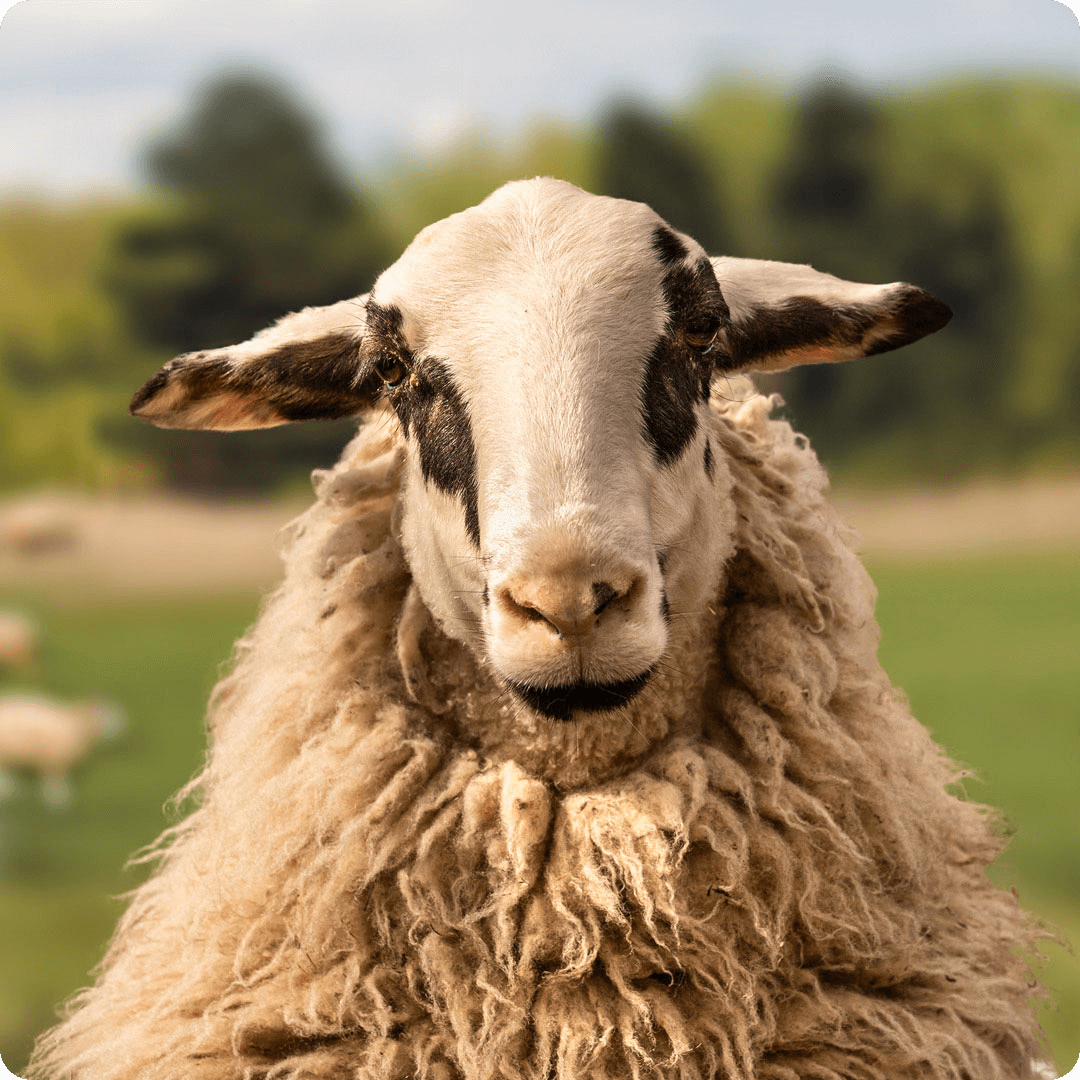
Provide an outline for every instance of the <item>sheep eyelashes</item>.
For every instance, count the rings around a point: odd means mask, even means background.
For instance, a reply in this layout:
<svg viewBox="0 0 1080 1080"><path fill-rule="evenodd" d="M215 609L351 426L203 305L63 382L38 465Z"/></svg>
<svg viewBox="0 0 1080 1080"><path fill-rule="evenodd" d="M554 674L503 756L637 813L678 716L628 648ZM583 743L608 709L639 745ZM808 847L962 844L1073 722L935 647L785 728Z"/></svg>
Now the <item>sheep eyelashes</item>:
<svg viewBox="0 0 1080 1080"><path fill-rule="evenodd" d="M479 205L426 228L364 298L290 315L248 342L168 365L135 396L133 411L163 426L251 427L346 411L368 419L332 469L315 473L316 502L285 531L285 573L210 700L211 745L190 815L161 838L157 871L133 895L96 980L38 1047L29 1075L36 1080L308 1080L1033 1080L1039 1048L1028 962L1037 934L1010 893L994 888L984 872L1002 845L987 811L950 792L960 771L937 749L878 666L873 587L823 493L827 480L814 455L743 373L884 352L942 327L949 309L914 286L853 284L803 266L709 256L645 207L542 179L505 185Z"/></svg>

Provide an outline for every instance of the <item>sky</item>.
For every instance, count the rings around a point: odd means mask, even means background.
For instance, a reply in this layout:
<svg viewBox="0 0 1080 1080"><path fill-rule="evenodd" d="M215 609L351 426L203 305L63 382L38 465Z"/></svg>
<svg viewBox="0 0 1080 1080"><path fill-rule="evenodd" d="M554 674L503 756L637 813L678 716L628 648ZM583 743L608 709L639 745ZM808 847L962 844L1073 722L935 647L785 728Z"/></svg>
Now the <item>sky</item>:
<svg viewBox="0 0 1080 1080"><path fill-rule="evenodd" d="M277 72L292 82L327 121L331 139L346 162L361 174L397 153L434 152L475 129L506 136L537 120L589 121L618 93L632 93L664 106L676 106L712 78L751 77L786 88L802 86L826 68L841 70L871 86L889 87L969 73L1036 72L1080 85L1080 19L1060 0L802 0L473 0L59 0L23 0L8 7L0 24L0 198L18 193L64 198L133 190L140 183L137 148L180 118L198 85L223 67L256 67Z"/></svg>

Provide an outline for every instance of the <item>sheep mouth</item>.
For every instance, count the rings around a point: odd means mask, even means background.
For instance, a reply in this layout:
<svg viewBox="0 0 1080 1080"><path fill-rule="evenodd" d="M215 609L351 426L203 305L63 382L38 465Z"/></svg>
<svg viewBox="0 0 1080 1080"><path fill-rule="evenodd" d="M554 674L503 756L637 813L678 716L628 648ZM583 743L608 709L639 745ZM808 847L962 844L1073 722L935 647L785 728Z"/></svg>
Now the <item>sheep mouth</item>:
<svg viewBox="0 0 1080 1080"><path fill-rule="evenodd" d="M637 675L617 682L601 683L584 681L554 686L537 686L510 681L508 687L518 698L535 711L550 718L565 721L571 719L574 712L593 712L614 711L627 705L645 687L654 670L650 667Z"/></svg>

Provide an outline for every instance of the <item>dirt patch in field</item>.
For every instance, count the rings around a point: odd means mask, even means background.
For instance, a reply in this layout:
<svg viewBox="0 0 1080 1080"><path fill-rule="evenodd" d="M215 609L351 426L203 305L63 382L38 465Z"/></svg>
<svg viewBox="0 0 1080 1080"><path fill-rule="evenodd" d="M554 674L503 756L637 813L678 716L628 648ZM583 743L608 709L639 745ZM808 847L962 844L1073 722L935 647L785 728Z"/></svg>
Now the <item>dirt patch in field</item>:
<svg viewBox="0 0 1080 1080"><path fill-rule="evenodd" d="M276 534L306 503L232 503L206 502L161 495L87 496L40 493L0 502L0 593L45 595L71 603L97 603L103 599L134 600L262 592L282 575ZM834 494L835 502L862 537L862 552L868 556L930 558L1080 547L1080 476L1022 484L986 483L958 489L879 495Z"/></svg>
<svg viewBox="0 0 1080 1080"><path fill-rule="evenodd" d="M109 597L128 600L259 592L274 584L282 574L276 534L305 507L303 503L221 503L158 495L96 496L37 494L0 504L0 591L41 594L70 603L93 603Z"/></svg>
<svg viewBox="0 0 1080 1080"><path fill-rule="evenodd" d="M836 492L833 501L862 536L861 550L868 556L929 557L990 554L1080 547L1080 475L1021 483L983 482L959 488L860 496Z"/></svg>

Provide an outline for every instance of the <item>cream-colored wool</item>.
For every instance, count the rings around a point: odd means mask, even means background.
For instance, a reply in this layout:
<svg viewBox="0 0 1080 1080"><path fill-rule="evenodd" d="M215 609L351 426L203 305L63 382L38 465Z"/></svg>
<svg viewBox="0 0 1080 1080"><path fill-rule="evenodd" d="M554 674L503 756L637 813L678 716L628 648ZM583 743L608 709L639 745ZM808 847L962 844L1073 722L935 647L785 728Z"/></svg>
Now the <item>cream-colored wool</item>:
<svg viewBox="0 0 1080 1080"><path fill-rule="evenodd" d="M393 634L411 581L395 532L402 438L390 411L365 424L334 470L316 474L317 503L287 529L285 580L237 647L234 668L212 695L210 753L204 771L183 794L198 806L159 842L157 872L135 892L94 986L76 997L67 1020L41 1041L28 1076L58 1080L300 1080L540 1080L1018 1080L1038 1050L1027 963L1036 933L1011 894L992 888L983 871L1002 845L991 813L949 792L962 773L941 754L876 663L875 591L823 494L826 479L812 452L741 379L713 397L712 438L736 514L714 602L673 615L672 663L623 714L589 714L573 724L519 716L475 659L411 609L407 622L420 638L403 644L445 712L420 707L404 687Z"/></svg>

